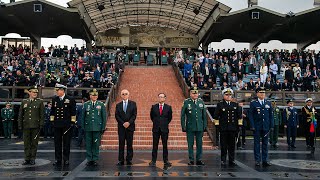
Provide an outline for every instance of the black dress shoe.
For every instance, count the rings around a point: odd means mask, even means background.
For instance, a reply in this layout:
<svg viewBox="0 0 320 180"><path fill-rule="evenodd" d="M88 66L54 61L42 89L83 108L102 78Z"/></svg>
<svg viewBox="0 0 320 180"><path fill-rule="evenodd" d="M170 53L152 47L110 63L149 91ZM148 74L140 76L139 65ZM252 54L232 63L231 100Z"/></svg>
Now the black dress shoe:
<svg viewBox="0 0 320 180"><path fill-rule="evenodd" d="M266 167L271 166L271 163L267 162L263 162L262 165L262 166Z"/></svg>
<svg viewBox="0 0 320 180"><path fill-rule="evenodd" d="M132 165L133 165L132 161L127 161L127 165L131 166Z"/></svg>
<svg viewBox="0 0 320 180"><path fill-rule="evenodd" d="M124 162L123 161L119 161L117 164L117 166L123 166L124 164Z"/></svg>
<svg viewBox="0 0 320 180"><path fill-rule="evenodd" d="M88 161L86 164L86 166L91 166L92 165L92 161Z"/></svg>
<svg viewBox="0 0 320 180"><path fill-rule="evenodd" d="M25 160L22 164L22 165L26 165L30 164L30 161L29 160Z"/></svg>
<svg viewBox="0 0 320 180"><path fill-rule="evenodd" d="M69 165L69 161L67 159L65 162L64 160L64 165Z"/></svg>
<svg viewBox="0 0 320 180"><path fill-rule="evenodd" d="M156 162L152 161L150 163L149 161L149 166L150 166L154 167L156 164Z"/></svg>
<svg viewBox="0 0 320 180"><path fill-rule="evenodd" d="M226 162L225 161L221 161L221 165L226 165Z"/></svg>
<svg viewBox="0 0 320 180"><path fill-rule="evenodd" d="M96 161L92 161L92 166L98 166L98 163Z"/></svg>
<svg viewBox="0 0 320 180"><path fill-rule="evenodd" d="M236 166L237 164L236 165L235 161L229 161L229 165L232 166Z"/></svg>
<svg viewBox="0 0 320 180"><path fill-rule="evenodd" d="M63 163L60 161L56 161L52 164L55 166L59 166Z"/></svg>
<svg viewBox="0 0 320 180"><path fill-rule="evenodd" d="M190 165L194 165L194 161L191 161L187 164Z"/></svg>
<svg viewBox="0 0 320 180"><path fill-rule="evenodd" d="M206 164L200 160L201 161L197 161L196 164L197 165L204 166Z"/></svg>
<svg viewBox="0 0 320 180"><path fill-rule="evenodd" d="M164 164L164 166L168 167L172 166L172 163L168 161L165 161Z"/></svg>
<svg viewBox="0 0 320 180"><path fill-rule="evenodd" d="M260 162L255 162L255 166L260 166Z"/></svg>
<svg viewBox="0 0 320 180"><path fill-rule="evenodd" d="M31 165L35 165L35 160L30 160L29 164Z"/></svg>
<svg viewBox="0 0 320 180"><path fill-rule="evenodd" d="M296 148L296 146L295 145L291 145L292 148Z"/></svg>

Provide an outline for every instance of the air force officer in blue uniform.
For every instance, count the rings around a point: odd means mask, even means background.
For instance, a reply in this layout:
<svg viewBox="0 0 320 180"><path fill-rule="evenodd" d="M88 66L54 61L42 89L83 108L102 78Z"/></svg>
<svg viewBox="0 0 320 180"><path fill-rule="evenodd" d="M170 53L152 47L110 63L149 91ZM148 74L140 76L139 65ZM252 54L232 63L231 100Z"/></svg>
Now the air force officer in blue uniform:
<svg viewBox="0 0 320 180"><path fill-rule="evenodd" d="M260 166L261 159L260 146L260 139L262 139L262 165L264 166L268 166L272 165L268 162L268 139L270 130L274 127L273 120L273 113L271 103L265 99L265 89L264 87L260 87L256 89L256 91L258 99L251 102L250 105L249 114L249 118L252 128L254 132L254 150L255 164L256 166Z"/></svg>

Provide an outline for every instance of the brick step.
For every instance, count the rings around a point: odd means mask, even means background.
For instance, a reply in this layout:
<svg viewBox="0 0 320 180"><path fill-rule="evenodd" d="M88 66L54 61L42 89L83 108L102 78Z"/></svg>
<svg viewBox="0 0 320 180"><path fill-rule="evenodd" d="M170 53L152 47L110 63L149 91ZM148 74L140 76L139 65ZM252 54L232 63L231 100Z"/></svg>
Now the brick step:
<svg viewBox="0 0 320 180"><path fill-rule="evenodd" d="M139 131L148 131L146 132L150 131L151 133L152 129L152 126L144 127L138 126L137 125L135 130L136 132ZM172 132L181 131L181 129L180 125L176 126L171 126L170 124L169 131ZM116 126L107 126L107 132L110 131L118 131L118 127Z"/></svg>
<svg viewBox="0 0 320 180"><path fill-rule="evenodd" d="M168 141L187 141L187 137L185 136L171 136L169 133L169 137ZM146 136L134 136L134 139L137 140L147 140L152 141L153 138L151 132L150 134L146 134ZM111 140L118 140L118 135L113 135L115 134L109 135L105 135L107 134L103 135L102 140L108 141ZM211 139L208 136L204 136L203 139L203 141L210 141L211 143Z"/></svg>
<svg viewBox="0 0 320 180"><path fill-rule="evenodd" d="M134 139L133 142L133 146L136 145L152 145L152 140L138 140ZM119 141L117 140L101 140L101 145L118 145L119 143ZM187 141L174 141L170 140L172 141L168 141L168 145L183 145L187 146ZM203 145L212 145L212 142L210 141L203 141ZM161 141L158 143L161 144Z"/></svg>
<svg viewBox="0 0 320 180"><path fill-rule="evenodd" d="M181 131L170 131L169 133L169 137L172 136L186 136L186 133ZM151 136L151 133L153 132L149 131L135 131L134 134L134 136L144 136L148 134ZM107 131L103 134L106 135L116 135L119 133L116 131ZM204 136L208 136L208 135L205 131Z"/></svg>
<svg viewBox="0 0 320 180"><path fill-rule="evenodd" d="M134 148L132 149L137 150L150 150L150 157L151 155L152 145L136 145L132 147ZM185 145L168 145L168 150L188 150L188 147ZM118 150L119 148L119 146L117 145L101 145L100 148L102 150ZM203 145L203 150L214 150L218 149L218 147L210 145ZM158 149L161 150L157 152L159 152L163 149L161 144L161 146L158 146ZM195 151L195 147L194 145L194 149ZM126 150L126 147L125 148ZM169 155L170 157L170 154Z"/></svg>

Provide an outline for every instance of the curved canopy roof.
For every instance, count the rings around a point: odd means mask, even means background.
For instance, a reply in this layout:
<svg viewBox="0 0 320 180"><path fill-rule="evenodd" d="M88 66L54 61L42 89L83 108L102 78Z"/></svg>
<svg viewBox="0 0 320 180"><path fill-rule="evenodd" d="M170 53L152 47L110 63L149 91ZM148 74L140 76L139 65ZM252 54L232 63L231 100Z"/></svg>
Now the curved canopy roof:
<svg viewBox="0 0 320 180"><path fill-rule="evenodd" d="M219 13L226 13L230 11L230 8L215 0L107 0L109 1L101 0L73 0L68 3L70 7L78 8L81 14L87 21L87 23L92 33L95 31L95 33L111 29L120 28L129 25L142 25L166 27L197 35L206 22L206 20L214 14L214 11L219 11Z"/></svg>

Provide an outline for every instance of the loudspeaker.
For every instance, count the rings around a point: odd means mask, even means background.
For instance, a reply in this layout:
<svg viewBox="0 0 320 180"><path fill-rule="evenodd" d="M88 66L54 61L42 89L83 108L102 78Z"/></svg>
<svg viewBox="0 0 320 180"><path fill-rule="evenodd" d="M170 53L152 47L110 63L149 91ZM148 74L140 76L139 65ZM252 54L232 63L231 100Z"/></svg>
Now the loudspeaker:
<svg viewBox="0 0 320 180"><path fill-rule="evenodd" d="M251 18L254 20L258 20L260 17L260 13L258 12L252 12L251 14Z"/></svg>
<svg viewBox="0 0 320 180"><path fill-rule="evenodd" d="M42 4L34 4L34 12L38 13L42 12Z"/></svg>

